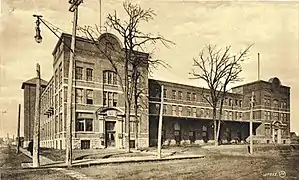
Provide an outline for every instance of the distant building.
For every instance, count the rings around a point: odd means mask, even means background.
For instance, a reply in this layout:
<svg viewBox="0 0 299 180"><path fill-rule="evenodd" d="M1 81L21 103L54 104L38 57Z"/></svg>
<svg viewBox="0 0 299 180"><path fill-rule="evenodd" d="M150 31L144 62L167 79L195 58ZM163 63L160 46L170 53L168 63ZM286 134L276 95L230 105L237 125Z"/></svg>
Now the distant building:
<svg viewBox="0 0 299 180"><path fill-rule="evenodd" d="M21 87L24 91L24 116L24 145L25 147L28 145L29 141L33 139L33 132L35 112L36 92L36 82L37 78L33 78L29 80L24 82L23 82ZM47 86L47 82L43 80L41 80L41 84L42 90Z"/></svg>
<svg viewBox="0 0 299 180"><path fill-rule="evenodd" d="M72 140L73 148L79 149L100 148L106 148L110 147L125 148L124 138L125 134L124 119L124 97L119 77L115 73L110 63L95 47L90 40L88 40L77 36L76 43L76 51L73 95L72 130ZM136 141L134 134L138 133L138 147L145 147L157 145L158 116L160 107L161 85L164 85L164 100L163 130L162 137L164 145L199 144L214 142L212 114L212 109L203 97L209 98L209 90L193 86L151 79L148 78L148 65L144 65L142 69L143 79L139 86L148 92L143 93L139 103L144 105L138 112L138 119L136 123L133 112L130 123L131 143L133 148ZM243 143L248 142L249 132L249 100L253 90L255 94L255 99L253 119L254 143L290 143L290 88L282 85L278 78L273 78L268 81L257 81L236 87L225 97L220 135L221 143ZM66 45L70 46L71 36L63 33L53 52L53 76L44 88L41 99L41 146L59 149L65 149L66 125L66 106L69 54L69 50ZM103 51L108 42L113 42L114 49L122 50L121 43L114 35L107 33L98 37ZM35 94L29 97L29 93L24 93L24 101L25 105L30 100L32 105ZM34 112L34 108L31 108L32 112L23 110L26 114ZM148 54L140 53L143 57L147 58ZM118 67L122 66L123 62L119 61ZM138 124L138 132L134 130ZM33 91L35 86L30 86ZM118 68L122 74L122 68Z"/></svg>
<svg viewBox="0 0 299 180"><path fill-rule="evenodd" d="M220 138L223 143L232 142L238 143L248 141L249 134L250 100L253 90L255 93L255 100L253 114L253 128L254 142L259 143L273 143L284 144L290 142L290 88L282 85L278 78L272 78L268 82L262 80L242 85L232 89L232 93L228 93L224 101ZM153 80L149 80L149 97L150 95L149 108L150 134L151 145L157 144L157 135L158 117L160 106L160 99L161 85L164 85L164 109L163 139L163 143L167 145L172 144L197 144L210 142L214 142L214 134L212 116L212 109L203 96L210 98L209 90L197 87L163 81ZM219 111L216 116L219 117Z"/></svg>

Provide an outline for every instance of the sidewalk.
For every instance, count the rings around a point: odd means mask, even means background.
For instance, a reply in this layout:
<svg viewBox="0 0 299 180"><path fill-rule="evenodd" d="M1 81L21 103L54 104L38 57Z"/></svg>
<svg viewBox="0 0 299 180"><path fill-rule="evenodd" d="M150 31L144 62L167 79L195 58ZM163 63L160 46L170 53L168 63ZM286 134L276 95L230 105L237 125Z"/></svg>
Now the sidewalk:
<svg viewBox="0 0 299 180"><path fill-rule="evenodd" d="M73 160L72 165L72 167L87 167L91 166L109 164L130 163L143 162L164 161L174 160L191 159L202 158L206 157L204 155L184 154L175 154L175 152L171 151L167 151L163 153L162 152L162 157L163 158L159 159L152 150L148 152L141 152L144 153L148 153L152 154L148 156L132 157L119 157L115 158L95 159L91 159ZM69 167L64 163L66 162L58 161L54 161L50 159L40 155L40 166L38 169L43 168L65 168ZM38 168L32 167L32 163L23 163L22 166L26 169L36 169ZM24 149L20 148L20 151L29 157L31 157L30 152Z"/></svg>

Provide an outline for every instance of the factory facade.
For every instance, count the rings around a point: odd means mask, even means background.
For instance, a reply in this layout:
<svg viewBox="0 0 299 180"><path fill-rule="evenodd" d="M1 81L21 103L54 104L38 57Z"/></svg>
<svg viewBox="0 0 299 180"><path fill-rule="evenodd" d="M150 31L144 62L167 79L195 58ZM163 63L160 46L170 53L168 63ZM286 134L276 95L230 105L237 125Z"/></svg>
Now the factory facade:
<svg viewBox="0 0 299 180"><path fill-rule="evenodd" d="M119 71L117 75L111 64L98 50L90 40L78 37L76 40L73 95L72 100L72 144L74 149L119 148L125 148L125 136L124 111L125 103L123 89L119 74L123 73L123 62L117 63ZM213 132L212 109L203 96L209 97L208 89L152 79L148 79L148 65L141 66L142 79L139 83L141 88L145 90L141 95L139 100L141 105L136 116L132 113L130 117L130 146L134 147L137 142L139 148L157 145L158 124L161 96L161 87L164 87L163 125L162 139L164 145L200 144L214 142ZM290 129L290 88L282 85L278 78L273 78L268 81L257 81L233 88L224 101L220 138L223 143L247 143L249 134L250 93L255 92L255 101L253 113L254 141L258 143L289 143ZM42 81L40 136L41 140L41 146L58 149L65 149L66 139L66 110L69 52L71 36L63 33L53 52L53 75L49 82ZM32 139L32 130L34 107L32 105L35 94L34 80L30 80L31 84L24 82L22 86L24 90L24 105L29 107L24 109L24 121L26 132L25 141ZM99 45L105 47L108 41L113 43L114 49L122 50L121 42L114 35L106 33L99 37ZM148 54L140 53L147 59ZM28 87L32 93L28 93Z"/></svg>

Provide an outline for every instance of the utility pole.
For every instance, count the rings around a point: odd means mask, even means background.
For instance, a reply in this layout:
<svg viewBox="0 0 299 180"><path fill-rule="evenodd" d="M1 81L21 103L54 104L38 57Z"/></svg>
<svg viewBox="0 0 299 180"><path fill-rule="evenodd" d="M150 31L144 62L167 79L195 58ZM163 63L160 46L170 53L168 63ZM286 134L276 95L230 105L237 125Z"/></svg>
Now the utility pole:
<svg viewBox="0 0 299 180"><path fill-rule="evenodd" d="M69 9L69 11L74 13L73 20L73 26L71 43L71 47L69 63L68 79L67 98L67 117L66 121L67 125L66 134L66 165L70 167L72 164L72 99L73 79L73 71L75 51L76 30L77 26L78 14L78 6L84 1L82 0L68 0L71 5Z"/></svg>
<svg viewBox="0 0 299 180"><path fill-rule="evenodd" d="M37 62L36 68L37 74L36 92L36 96L35 111L34 129L34 133L33 148L33 167L39 167L40 165L39 153L40 139L40 82L41 84L40 77L40 66Z"/></svg>
<svg viewBox="0 0 299 180"><path fill-rule="evenodd" d="M18 111L18 117L17 132L17 153L19 153L20 143L20 118L21 108L21 104L19 104Z"/></svg>
<svg viewBox="0 0 299 180"><path fill-rule="evenodd" d="M258 53L258 80L260 80L260 53Z"/></svg>
<svg viewBox="0 0 299 180"><path fill-rule="evenodd" d="M159 160L161 157L161 153L162 139L162 133L163 117L163 111L164 95L164 87L165 86L161 85L161 96L160 111L159 118L158 133L158 156Z"/></svg>
<svg viewBox="0 0 299 180"><path fill-rule="evenodd" d="M254 99L254 92L252 92L252 94L250 102L250 154L253 154L253 132L252 134L253 128L253 115Z"/></svg>

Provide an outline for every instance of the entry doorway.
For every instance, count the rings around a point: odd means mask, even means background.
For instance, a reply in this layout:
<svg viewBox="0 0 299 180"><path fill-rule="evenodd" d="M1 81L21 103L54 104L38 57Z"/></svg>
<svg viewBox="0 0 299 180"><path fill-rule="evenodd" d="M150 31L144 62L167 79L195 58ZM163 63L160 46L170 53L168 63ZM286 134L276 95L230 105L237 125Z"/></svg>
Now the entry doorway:
<svg viewBox="0 0 299 180"><path fill-rule="evenodd" d="M116 134L115 130L115 126L116 122L112 121L106 121L105 124L105 132L106 136L105 141L106 139L106 147L115 147L115 134Z"/></svg>
<svg viewBox="0 0 299 180"><path fill-rule="evenodd" d="M180 145L181 141L181 132L180 125L177 123L175 123L174 126L174 135L175 141L177 145Z"/></svg>

